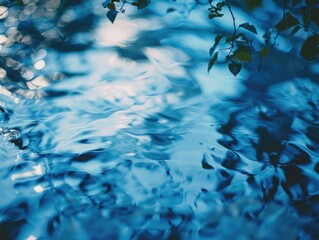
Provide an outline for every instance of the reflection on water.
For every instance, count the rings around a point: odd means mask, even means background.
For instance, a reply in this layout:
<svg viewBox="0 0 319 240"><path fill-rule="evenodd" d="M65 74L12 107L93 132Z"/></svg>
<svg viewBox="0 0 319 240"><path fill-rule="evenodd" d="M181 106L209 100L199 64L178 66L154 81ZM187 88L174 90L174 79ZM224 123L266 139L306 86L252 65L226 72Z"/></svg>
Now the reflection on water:
<svg viewBox="0 0 319 240"><path fill-rule="evenodd" d="M8 62L0 67L0 172L2 197L0 201L0 234L3 239L248 239L318 239L319 133L319 87L311 77L316 71L302 68L301 75L308 74L311 79L297 78L274 79L266 87L264 82L257 88L255 81L262 76L245 73L235 79L222 66L216 66L209 76L205 74L212 37L204 6L189 12L177 12L162 17L162 8L157 9L158 3L148 9L149 18L139 18L129 14L121 16L113 26L96 9L94 18L98 27L89 36L85 29L68 36L67 28L80 21L75 10L69 10L61 16L59 28L53 29L40 25L39 29L46 29L46 40L52 44L46 47L38 46L29 63L21 65L22 59L9 58L5 50L1 53ZM16 29L0 33L0 44L6 41ZM24 80L15 75L14 67L22 70ZM28 11L41 15L41 11L31 7ZM80 12L87 6L83 3L75 8ZM8 14L8 27L13 21ZM62 36L68 38L67 42L60 41ZM50 1L53 9L59 7Z"/></svg>

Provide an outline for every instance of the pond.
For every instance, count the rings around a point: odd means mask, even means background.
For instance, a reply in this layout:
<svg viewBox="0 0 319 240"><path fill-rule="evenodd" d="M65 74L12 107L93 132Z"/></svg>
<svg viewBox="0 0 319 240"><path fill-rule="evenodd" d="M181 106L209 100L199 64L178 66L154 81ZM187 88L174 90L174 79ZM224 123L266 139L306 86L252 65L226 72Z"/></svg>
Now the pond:
<svg viewBox="0 0 319 240"><path fill-rule="evenodd" d="M217 28L232 28L231 22L213 26L207 15L207 6L194 7L189 1L181 1L181 8L167 15L166 10L176 3L164 1L155 1L141 13L128 8L126 13L118 16L114 24L109 23L100 1L76 1L75 7L59 14L59 6L52 0L42 5L47 9L57 11L59 22L54 22L55 16L43 16L43 8L30 7L22 13L14 9L1 16L0 34L1 52L0 81L0 180L0 233L1 239L266 239L319 239L319 106L318 65L302 65L297 58L288 58L283 49L278 49L263 65L263 73L248 68L235 78L223 64L217 64L208 75L207 71L208 55ZM239 17L248 18L238 11ZM18 40L21 44L7 43ZM15 75L18 68L22 76ZM274 67L274 59L280 62Z"/></svg>

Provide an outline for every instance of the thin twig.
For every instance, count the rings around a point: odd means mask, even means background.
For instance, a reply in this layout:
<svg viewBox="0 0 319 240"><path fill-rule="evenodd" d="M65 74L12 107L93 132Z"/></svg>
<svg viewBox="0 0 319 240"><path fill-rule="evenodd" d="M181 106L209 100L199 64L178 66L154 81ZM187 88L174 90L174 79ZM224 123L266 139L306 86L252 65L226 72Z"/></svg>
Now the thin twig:
<svg viewBox="0 0 319 240"><path fill-rule="evenodd" d="M228 0L226 0L226 4L228 8L231 15L233 22L234 34L234 36L237 31L236 25L236 21L232 10L231 7L231 6Z"/></svg>
<svg viewBox="0 0 319 240"><path fill-rule="evenodd" d="M127 2L128 1L124 0L122 5L119 10L120 11L122 11L123 8Z"/></svg>
<svg viewBox="0 0 319 240"><path fill-rule="evenodd" d="M9 9L8 7L5 11L0 14L0 16L3 16Z"/></svg>
<svg viewBox="0 0 319 240"><path fill-rule="evenodd" d="M286 11L288 2L289 1L285 0L283 9L282 18L283 20L285 16L286 15ZM274 36L274 40L272 46L275 46L276 44L277 38L279 37L280 33L278 30L277 33L275 37Z"/></svg>
<svg viewBox="0 0 319 240"><path fill-rule="evenodd" d="M233 30L232 40L230 44L231 44L231 46L228 56L231 54L234 47L235 36L238 30L236 26L236 20L232 10L231 6L229 2L229 0L227 0L225 1L228 9L230 13L232 18L234 31Z"/></svg>

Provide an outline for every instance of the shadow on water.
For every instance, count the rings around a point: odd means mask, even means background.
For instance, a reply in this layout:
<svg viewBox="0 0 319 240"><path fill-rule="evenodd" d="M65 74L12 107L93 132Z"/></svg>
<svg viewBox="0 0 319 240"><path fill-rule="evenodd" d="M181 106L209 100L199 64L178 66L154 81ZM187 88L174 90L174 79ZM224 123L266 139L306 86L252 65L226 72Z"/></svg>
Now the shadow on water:
<svg viewBox="0 0 319 240"><path fill-rule="evenodd" d="M235 80L222 65L217 65L209 76L205 73L214 30L206 18L206 6L200 6L164 14L170 5L163 1L155 3L140 14L130 13L119 16L114 25L107 22L99 1L60 1L38 1L36 6L30 3L25 11L12 10L1 20L0 39L5 39L1 46L0 75L1 81L0 94L0 165L1 191L4 197L0 199L0 234L3 239L210 239L318 239L318 186L319 102L318 73L312 65L302 63L293 50L289 53L276 47L262 65L262 73L254 65ZM51 15L43 10L51 8Z"/></svg>

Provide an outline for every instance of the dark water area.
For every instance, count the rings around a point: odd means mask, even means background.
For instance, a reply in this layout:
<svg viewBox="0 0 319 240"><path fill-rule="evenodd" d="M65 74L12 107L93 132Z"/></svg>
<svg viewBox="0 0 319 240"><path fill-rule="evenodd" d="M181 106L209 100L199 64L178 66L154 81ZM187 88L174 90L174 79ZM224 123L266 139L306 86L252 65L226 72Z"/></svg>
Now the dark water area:
<svg viewBox="0 0 319 240"><path fill-rule="evenodd" d="M248 66L235 79L222 62L207 73L208 51L212 44L216 28L232 29L231 21L213 25L207 17L207 5L193 7L193 1L178 1L179 10L166 15L166 10L177 3L165 1L154 1L147 9L136 12L129 8L117 18L113 25L107 20L100 1L60 1L36 1L21 12L13 9L0 17L0 220L0 239L85 239L275 239L319 239L319 62L306 63L297 57L291 42L278 38L279 44L263 63L261 72L254 66ZM265 26L273 16L270 10L263 15L251 16L261 26ZM234 7L238 20L251 18Z"/></svg>

